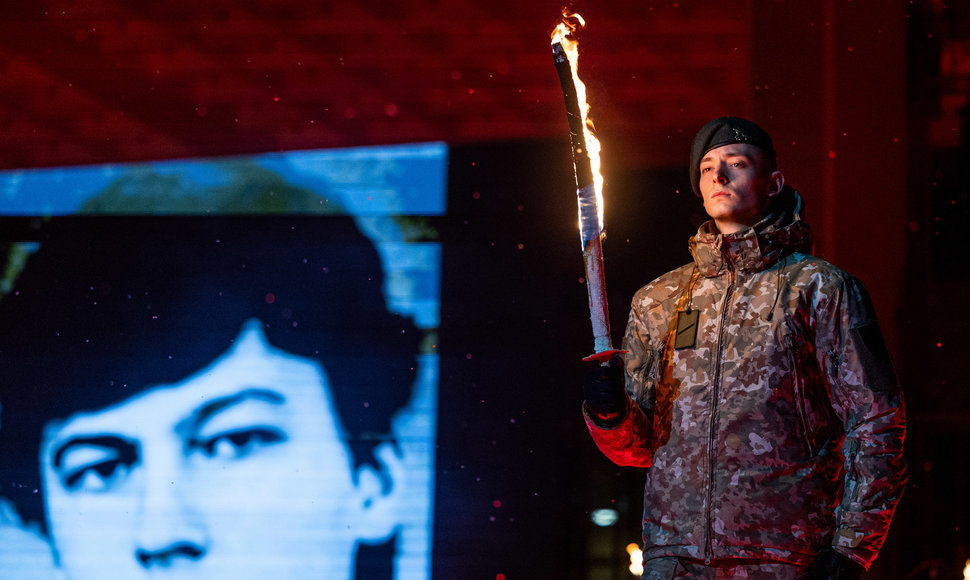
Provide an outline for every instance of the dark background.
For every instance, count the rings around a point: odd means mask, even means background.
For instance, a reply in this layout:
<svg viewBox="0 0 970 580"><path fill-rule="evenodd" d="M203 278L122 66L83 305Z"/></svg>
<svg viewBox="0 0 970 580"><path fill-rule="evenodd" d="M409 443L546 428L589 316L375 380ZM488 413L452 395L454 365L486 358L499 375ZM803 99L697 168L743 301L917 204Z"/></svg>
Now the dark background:
<svg viewBox="0 0 970 580"><path fill-rule="evenodd" d="M594 451L579 416L581 359L591 348L564 108L547 41L561 5L553 1L367 0L340 3L287 0L185 1L60 0L7 4L0 19L0 169L44 167L442 140L451 148L448 215L436 220L444 247L441 346L442 363L434 574L442 578L626 578L624 545L638 538L640 474L615 468ZM685 242L703 216L686 180L686 159L691 135L708 119L729 113L754 118L774 136L783 171L805 196L818 254L860 277L870 288L908 397L910 484L872 578L957 578L970 554L967 460L970 390L959 360L968 348L966 300L970 286L967 234L967 98L970 93L970 10L966 3L937 0L682 0L575 3L590 25L581 37L581 65L603 146L607 193L606 265L615 339L622 332L628 301L637 287L689 259ZM618 526L597 529L589 521L590 510L612 506L621 510Z"/></svg>

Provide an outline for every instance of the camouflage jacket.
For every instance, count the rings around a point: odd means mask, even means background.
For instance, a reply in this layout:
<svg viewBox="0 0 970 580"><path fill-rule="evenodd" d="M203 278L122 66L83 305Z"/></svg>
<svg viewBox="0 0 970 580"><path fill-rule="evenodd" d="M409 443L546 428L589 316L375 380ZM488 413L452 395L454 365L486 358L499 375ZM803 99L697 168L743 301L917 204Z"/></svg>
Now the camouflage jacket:
<svg viewBox="0 0 970 580"><path fill-rule="evenodd" d="M801 200L789 189L770 215L757 225L732 235L719 235L711 222L702 226L689 243L695 261L660 277L635 293L624 341L628 410L617 425L600 424L586 412L587 425L600 451L619 465L646 467L643 525L644 559L674 555L699 559L750 558L806 564L827 544L868 568L882 544L905 482L903 400L867 294L860 282L834 266L806 253L810 240L808 227L800 218ZM694 341L688 317L680 325L688 346L678 345L678 312L699 311Z"/></svg>

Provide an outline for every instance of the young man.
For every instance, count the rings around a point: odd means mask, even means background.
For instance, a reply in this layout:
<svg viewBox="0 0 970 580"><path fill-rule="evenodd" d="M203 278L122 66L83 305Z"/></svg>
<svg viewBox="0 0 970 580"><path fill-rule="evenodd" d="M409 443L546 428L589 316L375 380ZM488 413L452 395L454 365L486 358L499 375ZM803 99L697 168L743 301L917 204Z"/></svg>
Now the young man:
<svg viewBox="0 0 970 580"><path fill-rule="evenodd" d="M3 491L26 520L43 522L59 569L68 580L171 577L205 579L355 577L355 557L361 544L378 544L391 537L398 523L396 509L403 491L403 461L391 436L391 416L408 401L414 377L419 334L410 321L387 313L382 293L383 275L375 248L347 218L76 218L53 222L10 293L0 300L1 424ZM390 578L389 560L377 576Z"/></svg>
<svg viewBox="0 0 970 580"><path fill-rule="evenodd" d="M596 445L616 464L646 467L643 526L645 578L856 578L876 559L906 481L903 455L904 419L902 396L865 289L857 279L810 254L810 231L801 218L802 201L777 169L773 145L768 134L751 121L729 117L711 120L694 138L689 175L711 218L689 242L694 261L657 279L635 293L624 340L625 356L590 371L585 381L585 418Z"/></svg>

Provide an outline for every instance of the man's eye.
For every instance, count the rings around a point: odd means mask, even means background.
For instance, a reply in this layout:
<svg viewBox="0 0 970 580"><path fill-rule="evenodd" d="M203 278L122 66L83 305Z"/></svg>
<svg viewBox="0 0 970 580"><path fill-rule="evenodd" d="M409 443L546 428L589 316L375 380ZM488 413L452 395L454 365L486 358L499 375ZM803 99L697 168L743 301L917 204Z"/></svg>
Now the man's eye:
<svg viewBox="0 0 970 580"><path fill-rule="evenodd" d="M62 478L65 487L72 491L102 492L110 489L129 474L132 466L121 460L116 459L91 464L76 468L64 474Z"/></svg>
<svg viewBox="0 0 970 580"><path fill-rule="evenodd" d="M246 457L262 448L280 443L286 440L285 434L276 428L249 428L224 432L220 433L208 438L192 440L190 447L199 451L206 457L230 460L239 459Z"/></svg>
<svg viewBox="0 0 970 580"><path fill-rule="evenodd" d="M706 173L712 170L711 169L710 167L702 167L701 170L702 173Z"/></svg>

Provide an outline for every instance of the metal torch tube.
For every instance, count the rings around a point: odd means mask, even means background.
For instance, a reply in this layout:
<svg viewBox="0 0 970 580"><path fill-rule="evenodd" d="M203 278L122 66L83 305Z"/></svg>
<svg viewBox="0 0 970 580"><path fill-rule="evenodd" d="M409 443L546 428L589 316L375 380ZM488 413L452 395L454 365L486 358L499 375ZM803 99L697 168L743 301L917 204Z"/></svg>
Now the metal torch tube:
<svg viewBox="0 0 970 580"><path fill-rule="evenodd" d="M599 225L599 215L591 164L587 149L582 116L570 63L561 43L552 43L552 50L564 97L570 134L579 210L579 219L588 293L590 316L594 338L594 353L604 353L612 350L602 247L602 232Z"/></svg>
<svg viewBox="0 0 970 580"><path fill-rule="evenodd" d="M571 68L567 55L560 42L552 44L554 60L564 97L571 142L575 178L578 192L593 182L592 170L585 139L583 119L578 100L578 94L575 86Z"/></svg>

